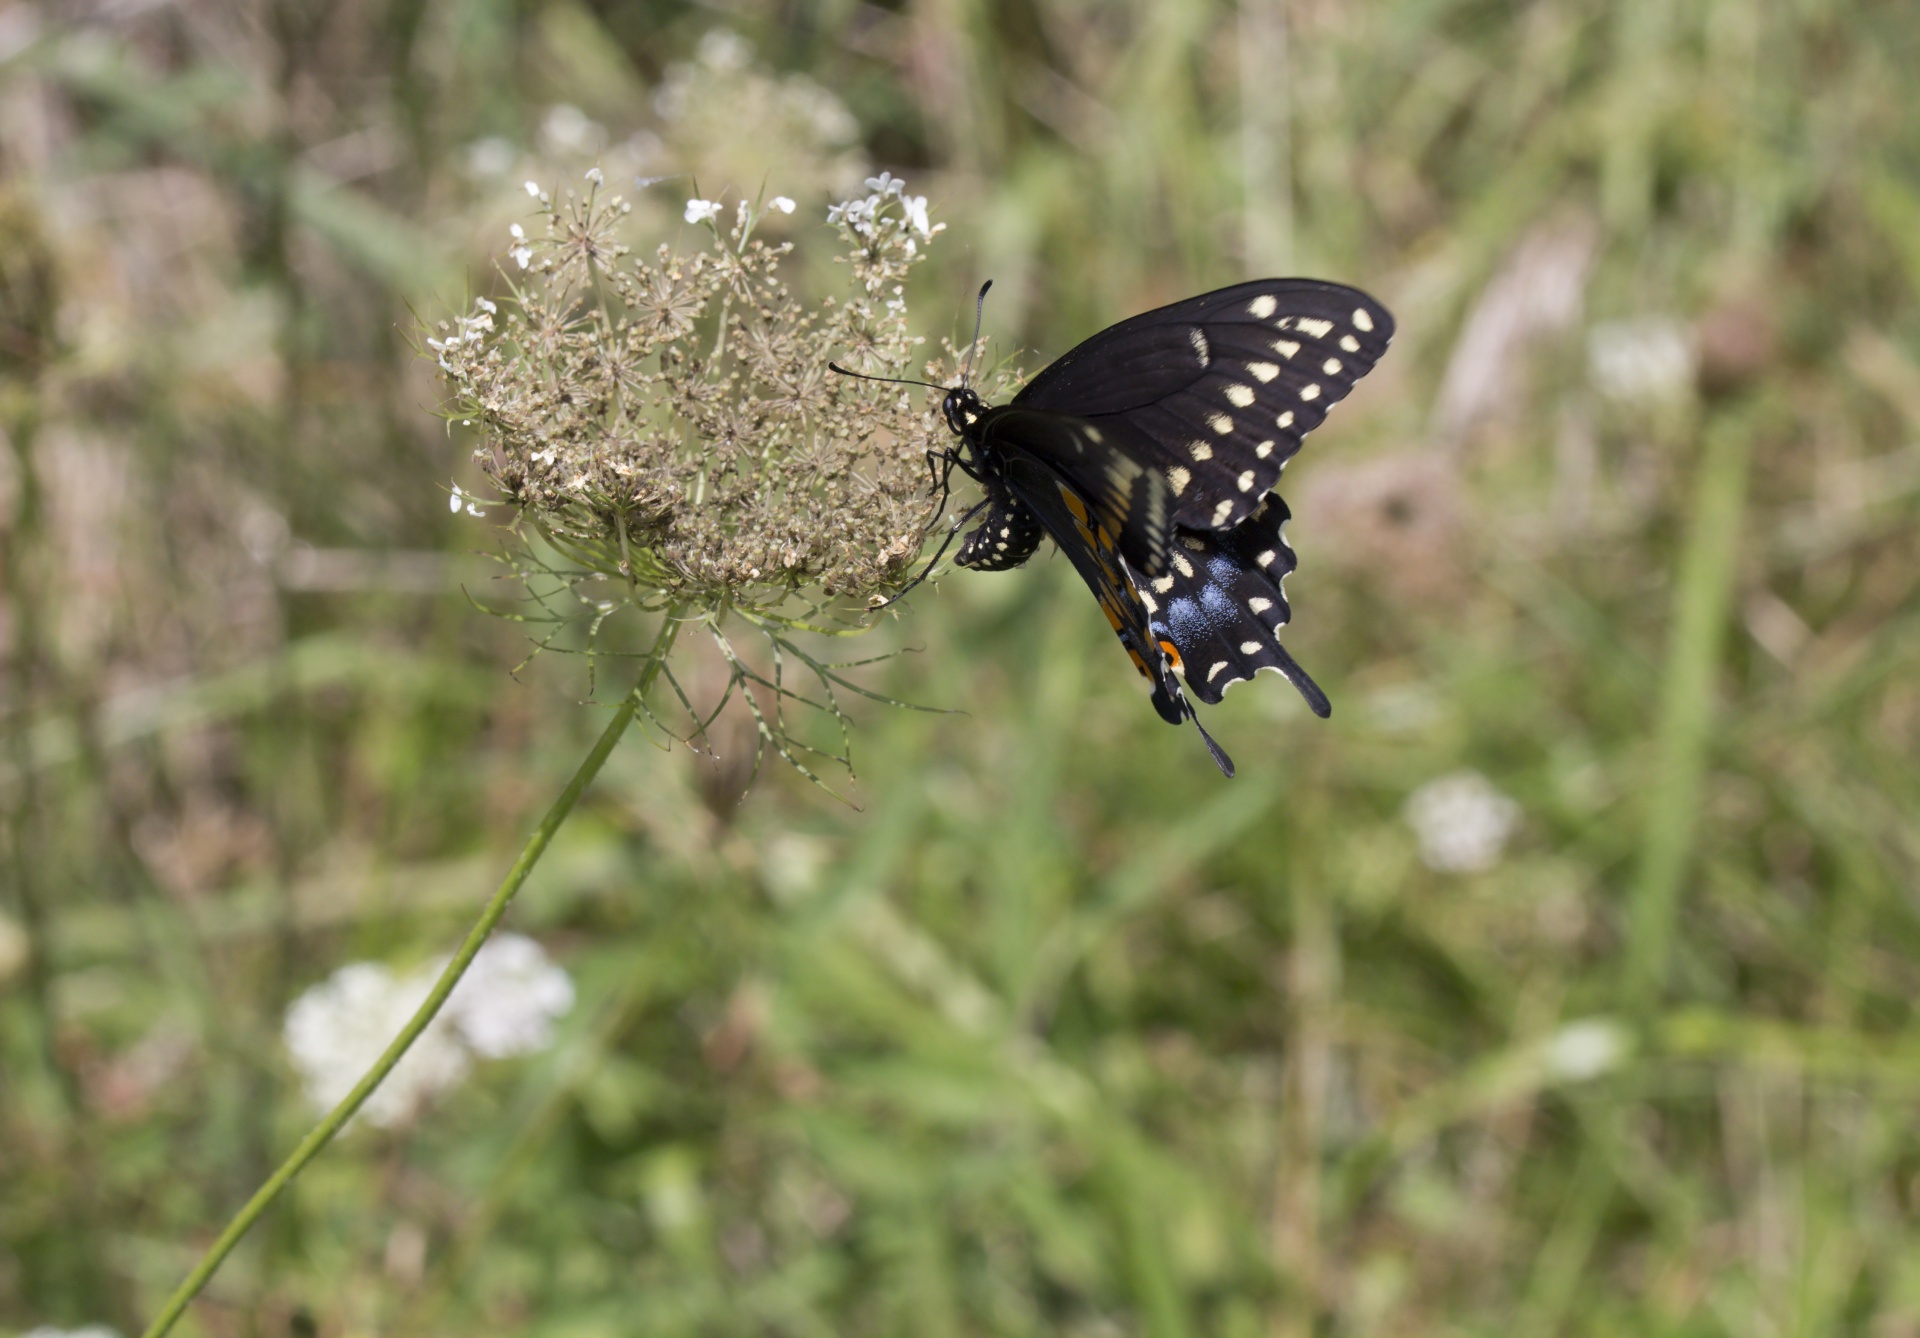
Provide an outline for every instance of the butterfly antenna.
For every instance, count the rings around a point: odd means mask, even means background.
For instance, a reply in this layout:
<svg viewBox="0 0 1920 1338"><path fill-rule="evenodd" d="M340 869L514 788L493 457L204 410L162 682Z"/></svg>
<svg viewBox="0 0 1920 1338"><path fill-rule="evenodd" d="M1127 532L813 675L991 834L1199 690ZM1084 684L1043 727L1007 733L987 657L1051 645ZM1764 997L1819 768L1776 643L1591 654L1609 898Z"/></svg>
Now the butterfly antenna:
<svg viewBox="0 0 1920 1338"><path fill-rule="evenodd" d="M980 332L983 315L985 297L994 282L990 279L983 284L978 293L976 307L976 321L970 346L967 364L963 371L962 386L967 386L970 381L974 360L978 350Z"/></svg>
<svg viewBox="0 0 1920 1338"><path fill-rule="evenodd" d="M935 389L946 390L946 387L915 379L887 377L860 373L842 367L830 361L828 365L831 371L845 376L879 382L915 385Z"/></svg>

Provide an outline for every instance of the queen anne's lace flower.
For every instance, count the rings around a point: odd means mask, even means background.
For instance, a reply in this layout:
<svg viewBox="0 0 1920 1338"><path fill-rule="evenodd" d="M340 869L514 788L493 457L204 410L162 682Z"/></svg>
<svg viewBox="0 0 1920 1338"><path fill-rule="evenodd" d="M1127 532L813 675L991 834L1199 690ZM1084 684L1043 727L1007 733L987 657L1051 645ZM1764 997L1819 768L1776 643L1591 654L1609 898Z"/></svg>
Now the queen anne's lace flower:
<svg viewBox="0 0 1920 1338"><path fill-rule="evenodd" d="M619 234L630 207L594 189L547 210L546 236L536 241L516 229L511 257L533 276L490 311L478 308L427 345L440 356L454 395L450 416L472 421L485 443L475 457L506 501L565 549L571 561L641 592L662 592L684 604L750 611L775 606L806 587L865 603L908 579L932 513L925 452L942 443L942 429L915 397L894 386L833 375L829 360L884 377L916 373L901 286L922 242L943 230L899 180L884 174L869 181L873 193L833 206L853 281L850 294L809 309L787 293L779 263L790 246L770 246L752 235L760 217L749 204L694 198L684 204L685 220L714 228L712 249L634 259ZM786 213L795 203L777 195L768 207Z"/></svg>
<svg viewBox="0 0 1920 1338"><path fill-rule="evenodd" d="M284 1039L310 1105L321 1111L337 1106L384 1051L431 992L434 974L421 971L398 977L382 964L365 962L348 965L296 999L285 1017ZM471 1068L471 1054L443 1016L430 1025L362 1107L359 1114L372 1124L388 1127L411 1119L433 1096L457 1084Z"/></svg>
<svg viewBox="0 0 1920 1338"><path fill-rule="evenodd" d="M575 996L572 979L564 969L551 963L540 943L523 935L501 933L484 946L447 1002L446 1015L467 1045L481 1058L501 1058L536 1053L551 1044L555 1021L571 1010Z"/></svg>
<svg viewBox="0 0 1920 1338"><path fill-rule="evenodd" d="M1445 775L1420 786L1408 799L1404 814L1416 834L1423 862L1436 871L1454 873L1483 871L1495 865L1520 821L1520 807L1477 772L1466 770Z"/></svg>
<svg viewBox="0 0 1920 1338"><path fill-rule="evenodd" d="M554 1021L571 1009L575 993L569 975L549 961L538 943L521 935L500 934L483 946L444 1008L361 1109L360 1115L377 1126L394 1126L412 1119L433 1097L459 1084L475 1061L533 1053L551 1044ZM309 1102L320 1111L333 1108L355 1086L425 1000L446 964L443 958L402 974L372 961L350 964L301 995L287 1011L284 1040Z"/></svg>

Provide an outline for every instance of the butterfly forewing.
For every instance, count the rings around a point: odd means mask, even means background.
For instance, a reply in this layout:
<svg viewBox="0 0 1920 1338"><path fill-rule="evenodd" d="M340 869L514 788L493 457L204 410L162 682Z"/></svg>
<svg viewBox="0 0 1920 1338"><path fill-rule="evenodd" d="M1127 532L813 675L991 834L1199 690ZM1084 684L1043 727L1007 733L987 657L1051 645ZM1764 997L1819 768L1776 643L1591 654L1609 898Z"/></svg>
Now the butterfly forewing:
<svg viewBox="0 0 1920 1338"><path fill-rule="evenodd" d="M1030 457L1064 479L1139 569L1153 576L1162 573L1171 532L1174 497L1164 477L1143 456L1148 444L1139 440L1137 430L1124 421L1097 424L1064 415L1012 405L987 410L977 429L981 442L991 450ZM1032 507L1033 498L1020 496Z"/></svg>
<svg viewBox="0 0 1920 1338"><path fill-rule="evenodd" d="M1140 674L1153 683L1156 708L1174 723L1185 717L1177 704L1181 690L1172 680L1166 654L1153 637L1146 606L1140 596L1135 575L1127 567L1114 532L1095 505L1078 488L1049 463L1014 446L1007 453L1006 478L1009 486L1036 517L1088 586Z"/></svg>
<svg viewBox="0 0 1920 1338"><path fill-rule="evenodd" d="M1235 286L1142 314L1092 337L1040 373L1014 400L1015 405L1082 417L1111 432L1124 428L1137 457L1160 468L1175 496L1174 521L1195 530L1232 528L1254 511L1302 440L1377 362L1391 337L1394 322L1382 306L1360 290L1313 280L1263 280Z"/></svg>

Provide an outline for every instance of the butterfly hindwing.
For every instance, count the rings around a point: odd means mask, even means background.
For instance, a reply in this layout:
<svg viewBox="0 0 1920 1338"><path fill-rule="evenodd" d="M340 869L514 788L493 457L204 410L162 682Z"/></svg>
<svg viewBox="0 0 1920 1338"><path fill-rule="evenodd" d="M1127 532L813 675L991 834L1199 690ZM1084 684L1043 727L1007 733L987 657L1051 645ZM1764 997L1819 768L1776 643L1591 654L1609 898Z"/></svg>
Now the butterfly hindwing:
<svg viewBox="0 0 1920 1338"><path fill-rule="evenodd" d="M1152 702L1162 718L1175 725L1192 718L1218 766L1230 778L1234 773L1233 762L1200 724L1172 671L1179 655L1173 642L1156 637L1138 583L1145 578L1133 570L1096 506L1047 460L1014 446L1005 448L1005 480L1017 497L1029 508L1086 583L1138 671L1152 686Z"/></svg>
<svg viewBox="0 0 1920 1338"><path fill-rule="evenodd" d="M1080 417L1109 432L1123 431L1137 457L1160 468L1176 498L1174 520L1192 529L1224 529L1238 524L1255 510L1301 442L1385 353L1394 321L1378 302L1356 289L1315 280L1277 279L1236 285L1136 316L1095 335L1043 370L1014 400L1014 405Z"/></svg>
<svg viewBox="0 0 1920 1338"><path fill-rule="evenodd" d="M1277 636L1291 615L1282 584L1297 562L1282 533L1290 512L1278 495L1268 495L1254 513L1230 531L1177 531L1166 574L1146 583L1142 591L1155 641L1171 641L1176 653L1171 657L1194 696L1210 704L1220 702L1227 687L1269 668L1291 681L1317 715L1328 716L1331 708L1323 692L1283 648Z"/></svg>

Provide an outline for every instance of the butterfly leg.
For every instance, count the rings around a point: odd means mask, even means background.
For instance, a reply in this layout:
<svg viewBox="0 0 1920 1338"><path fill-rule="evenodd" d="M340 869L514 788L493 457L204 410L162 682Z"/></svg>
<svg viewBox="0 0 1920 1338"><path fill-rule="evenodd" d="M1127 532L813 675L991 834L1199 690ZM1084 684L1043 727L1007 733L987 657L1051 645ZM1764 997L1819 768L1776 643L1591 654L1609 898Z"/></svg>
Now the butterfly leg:
<svg viewBox="0 0 1920 1338"><path fill-rule="evenodd" d="M983 499L955 521L934 557L916 578L895 595L878 604L872 606L873 611L884 609L899 600L929 578L955 537L975 515L987 505L987 500Z"/></svg>

